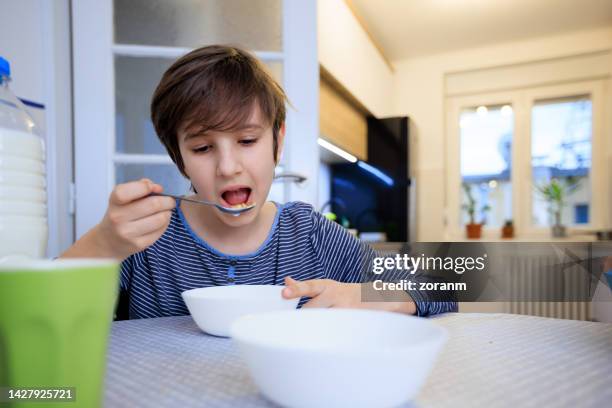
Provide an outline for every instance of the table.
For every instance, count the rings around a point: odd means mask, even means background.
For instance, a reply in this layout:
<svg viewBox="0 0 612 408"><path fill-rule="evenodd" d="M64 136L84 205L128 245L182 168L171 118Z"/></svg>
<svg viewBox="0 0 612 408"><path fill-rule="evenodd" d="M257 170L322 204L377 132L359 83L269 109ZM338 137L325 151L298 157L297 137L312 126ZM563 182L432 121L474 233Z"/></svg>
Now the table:
<svg viewBox="0 0 612 408"><path fill-rule="evenodd" d="M612 406L612 324L565 320L507 314L453 313L434 317L434 321L449 330L449 339L428 380L416 399L408 407L526 407L563 406L597 407ZM258 391L231 340L207 335L201 332L189 316L114 322L112 326L108 354L105 393L105 407L274 407Z"/></svg>

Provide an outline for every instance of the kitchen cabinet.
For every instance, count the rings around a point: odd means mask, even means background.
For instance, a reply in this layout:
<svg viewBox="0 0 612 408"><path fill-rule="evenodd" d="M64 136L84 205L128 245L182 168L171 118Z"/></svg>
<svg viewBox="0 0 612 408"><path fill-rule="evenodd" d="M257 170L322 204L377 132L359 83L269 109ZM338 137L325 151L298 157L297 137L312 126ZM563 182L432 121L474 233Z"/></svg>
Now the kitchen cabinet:
<svg viewBox="0 0 612 408"><path fill-rule="evenodd" d="M320 81L319 95L320 115L320 131L321 137L352 154L362 160L367 160L367 125L365 109L357 106L357 102L351 100L328 75L322 74Z"/></svg>

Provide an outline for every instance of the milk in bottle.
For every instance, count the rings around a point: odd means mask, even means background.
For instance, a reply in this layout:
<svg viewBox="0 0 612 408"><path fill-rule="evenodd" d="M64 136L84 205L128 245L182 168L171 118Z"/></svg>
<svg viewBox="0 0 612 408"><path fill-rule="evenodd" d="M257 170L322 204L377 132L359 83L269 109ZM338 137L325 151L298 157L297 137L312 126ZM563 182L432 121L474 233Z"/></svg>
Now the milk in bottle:
<svg viewBox="0 0 612 408"><path fill-rule="evenodd" d="M0 56L0 262L15 258L40 258L45 256L46 252L48 228L47 223L47 205L45 159L45 149L39 130L21 102L12 92L9 86L11 72L9 62Z"/></svg>

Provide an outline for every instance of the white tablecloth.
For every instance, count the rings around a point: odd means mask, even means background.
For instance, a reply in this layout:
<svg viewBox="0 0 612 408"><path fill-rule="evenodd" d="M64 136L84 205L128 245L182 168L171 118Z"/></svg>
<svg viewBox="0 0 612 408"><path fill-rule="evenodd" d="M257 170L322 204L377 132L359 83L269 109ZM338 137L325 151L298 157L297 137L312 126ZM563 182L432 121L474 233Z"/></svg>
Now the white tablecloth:
<svg viewBox="0 0 612 408"><path fill-rule="evenodd" d="M612 407L612 324L586 322L504 314L458 314L440 315L432 319L450 332L449 340L426 384L417 397L410 405L420 407ZM259 394L231 340L207 335L201 332L189 316L114 322L111 330L105 388L105 406L110 407L269 407L274 406Z"/></svg>

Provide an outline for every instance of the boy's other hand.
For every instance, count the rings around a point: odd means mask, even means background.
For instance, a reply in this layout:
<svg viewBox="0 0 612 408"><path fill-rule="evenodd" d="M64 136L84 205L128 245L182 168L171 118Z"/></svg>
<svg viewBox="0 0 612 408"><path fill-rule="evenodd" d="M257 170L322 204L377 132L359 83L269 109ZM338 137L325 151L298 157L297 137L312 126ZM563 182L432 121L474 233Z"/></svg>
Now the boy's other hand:
<svg viewBox="0 0 612 408"><path fill-rule="evenodd" d="M97 232L96 237L100 246L105 248L106 252L119 259L124 259L132 254L143 250L153 244L164 232L169 224L172 210L175 206L175 199L168 197L148 195L154 192L159 193L163 192L163 187L146 178L140 180L117 185L111 193L107 210L103 220L95 228Z"/></svg>
<svg viewBox="0 0 612 408"><path fill-rule="evenodd" d="M416 314L416 305L410 296L406 292L405 297L405 301L401 302L365 302L361 301L362 293L361 283L343 283L328 279L318 279L302 281L297 281L289 277L285 277L285 287L282 292L282 296L287 299L306 297L310 297L312 299L303 305L304 308L353 308L381 310L411 314Z"/></svg>

